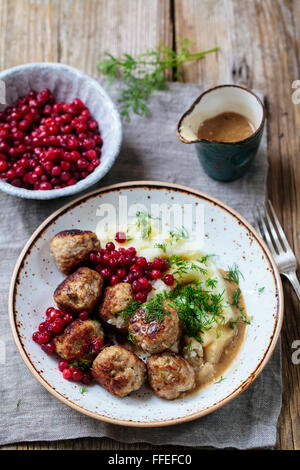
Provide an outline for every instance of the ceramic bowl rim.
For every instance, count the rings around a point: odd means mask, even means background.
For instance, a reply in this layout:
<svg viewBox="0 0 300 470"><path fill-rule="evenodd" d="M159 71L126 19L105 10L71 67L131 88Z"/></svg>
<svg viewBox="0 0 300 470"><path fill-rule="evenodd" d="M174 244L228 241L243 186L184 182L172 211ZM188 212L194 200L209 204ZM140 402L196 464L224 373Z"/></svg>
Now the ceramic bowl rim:
<svg viewBox="0 0 300 470"><path fill-rule="evenodd" d="M59 189L46 190L42 191L30 190L24 188L16 187L10 184L0 180L0 190L8 194L26 199L41 200L47 200L70 196L85 190L102 179L110 170L119 154L121 147L123 134L121 117L117 108L111 97L97 80L78 69L72 66L63 63L55 62L31 62L6 69L0 72L0 80L4 80L27 69L33 69L40 66L45 68L57 70L59 67L61 75L66 71L70 71L78 77L83 79L90 83L97 92L101 94L106 101L110 103L112 113L114 115L117 125L116 132L114 138L114 145L110 153L109 159L104 166L102 162L92 173L82 180L71 186Z"/></svg>
<svg viewBox="0 0 300 470"><path fill-rule="evenodd" d="M265 122L266 114L266 110L264 105L260 98L251 90L249 88L234 84L223 84L214 86L204 90L195 100L192 104L182 116L178 122L176 131L176 135L178 139L182 142L186 144L192 144L200 142L206 144L217 144L230 146L234 146L237 144L243 144L248 142L255 138L262 130L264 126ZM260 124L256 130L248 137L244 139L238 141L232 142L226 142L203 139L186 140L181 134L181 126L184 119L193 112L196 106L206 94L211 92L217 89L223 88L227 88L229 87L238 88L243 90L251 94L258 102L262 109L262 118Z"/></svg>
<svg viewBox="0 0 300 470"><path fill-rule="evenodd" d="M181 185L166 182L141 180L142 181L131 181L100 188L81 196L61 207L44 220L33 233L22 250L16 262L11 279L8 300L8 308L10 325L13 337L18 350L27 367L34 376L51 394L64 403L79 412L98 420L114 424L131 427L142 427L146 428L168 426L191 421L206 415L222 407L246 389L260 374L268 362L277 344L283 321L283 290L279 272L271 253L265 243L256 231L246 219L229 206L218 199L198 190ZM166 190L175 190L197 196L217 206L237 219L253 236L264 252L271 268L277 293L277 309L274 327L269 343L262 358L248 378L227 396L204 409L184 416L165 420L143 422L143 421L124 420L110 417L93 412L82 407L62 395L39 374L26 352L16 326L15 309L16 287L19 273L23 266L23 262L28 254L30 254L31 248L51 223L68 211L95 196L122 189L146 188Z"/></svg>

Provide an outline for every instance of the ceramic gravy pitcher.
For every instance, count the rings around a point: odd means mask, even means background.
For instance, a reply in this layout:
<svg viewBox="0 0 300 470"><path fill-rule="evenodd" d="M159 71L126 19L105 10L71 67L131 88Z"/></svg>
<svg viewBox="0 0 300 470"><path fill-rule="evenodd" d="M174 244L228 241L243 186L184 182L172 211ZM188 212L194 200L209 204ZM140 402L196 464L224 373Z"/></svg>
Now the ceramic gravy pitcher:
<svg viewBox="0 0 300 470"><path fill-rule="evenodd" d="M184 114L179 121L177 128L177 136L184 144L195 144L197 154L206 173L211 177L217 180L224 181L232 181L244 175L250 167L259 146L263 132L265 119L265 109L263 104L259 98L251 91L243 87L236 85L220 85L204 91ZM221 142L203 139L198 139L198 129L202 122L225 112L229 112L241 114L253 124L254 130L250 136L242 140L233 142Z"/></svg>

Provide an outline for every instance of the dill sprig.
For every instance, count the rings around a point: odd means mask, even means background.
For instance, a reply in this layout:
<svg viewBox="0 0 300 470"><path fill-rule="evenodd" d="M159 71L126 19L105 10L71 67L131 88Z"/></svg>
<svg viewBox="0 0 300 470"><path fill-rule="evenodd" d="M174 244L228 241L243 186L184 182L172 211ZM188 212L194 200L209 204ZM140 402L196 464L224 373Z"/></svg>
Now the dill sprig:
<svg viewBox="0 0 300 470"><path fill-rule="evenodd" d="M146 101L154 90L167 90L167 78L165 73L168 69L174 72L175 78L181 79L180 68L186 62L202 59L207 54L217 51L218 47L209 50L193 53L190 50L191 41L184 39L179 47L177 51L175 51L165 45L163 45L139 55L135 58L128 54L123 54L122 58L117 58L106 52L104 59L97 64L99 72L109 77L109 82L112 83L116 77L120 77L124 85L118 100L121 115L124 120L130 121L130 113L133 112L141 116L146 116L150 113Z"/></svg>
<svg viewBox="0 0 300 470"><path fill-rule="evenodd" d="M198 264L195 263L190 260L186 260L180 256L174 255L171 258L171 262L174 267L174 271L172 271L173 276L178 274L179 278L191 271L197 271L204 275L207 273L207 270ZM200 264L200 259L199 262Z"/></svg>
<svg viewBox="0 0 300 470"><path fill-rule="evenodd" d="M134 314L136 313L136 312L140 307L142 303L138 301L132 300L120 314L121 315L127 318L128 318Z"/></svg>
<svg viewBox="0 0 300 470"><path fill-rule="evenodd" d="M173 291L171 291L169 295L178 311L178 313L185 330L185 334L194 338L201 342L200 334L211 329L215 323L219 321L222 323L224 318L222 304L224 292L217 294L215 294L208 290L202 288L201 284L197 283L192 283L185 285L181 284L177 285Z"/></svg>
<svg viewBox="0 0 300 470"><path fill-rule="evenodd" d="M178 227L174 228L174 230L169 232L171 238L175 238L176 242L182 239L187 239L189 238L189 234L187 230L184 226L180 226L182 227Z"/></svg>
<svg viewBox="0 0 300 470"><path fill-rule="evenodd" d="M147 322L156 321L159 323L161 323L166 315L169 315L169 313L164 306L164 302L167 297L166 293L162 294L158 294L145 304L144 309L145 307L146 315L146 320ZM174 306L170 304L171 307L175 307Z"/></svg>
<svg viewBox="0 0 300 470"><path fill-rule="evenodd" d="M155 248L159 248L160 249L165 253L166 253L167 245L166 243L155 243L154 246Z"/></svg>
<svg viewBox="0 0 300 470"><path fill-rule="evenodd" d="M240 314L240 318L239 319L243 321L245 323L249 324L251 323L246 316L244 312L244 308L240 305L241 295L241 290L242 289L238 288L233 292L232 297L232 303L231 305L235 307L239 310ZM236 322L230 322L234 324L238 323ZM232 328L232 325L229 326Z"/></svg>
<svg viewBox="0 0 300 470"><path fill-rule="evenodd" d="M239 281L241 276L244 280L244 278L243 274L241 272L238 268L237 264L234 263L232 267L228 267L228 269L226 273L226 277L224 277L224 280L239 285Z"/></svg>
<svg viewBox="0 0 300 470"><path fill-rule="evenodd" d="M158 218L152 217L148 212L144 211L137 211L136 214L137 221L136 224L137 228L141 230L141 235L143 239L149 239L152 231L151 220L158 220Z"/></svg>

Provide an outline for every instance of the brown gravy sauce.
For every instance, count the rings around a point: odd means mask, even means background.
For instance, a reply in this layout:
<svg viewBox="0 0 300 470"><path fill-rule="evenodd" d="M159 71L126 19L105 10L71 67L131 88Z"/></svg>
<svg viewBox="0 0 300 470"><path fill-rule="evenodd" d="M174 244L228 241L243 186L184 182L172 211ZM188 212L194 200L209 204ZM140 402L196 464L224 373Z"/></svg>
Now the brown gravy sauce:
<svg viewBox="0 0 300 470"><path fill-rule="evenodd" d="M255 130L253 124L244 116L240 114L232 112L225 112L204 121L201 124L198 130L198 138L210 141L223 142L235 142L243 140L250 136Z"/></svg>
<svg viewBox="0 0 300 470"><path fill-rule="evenodd" d="M230 365L233 361L239 352L244 340L246 328L247 324L239 319L235 327L235 331L236 333L225 347L218 362L214 366L214 373L207 378L207 380L199 382L194 389L186 394L184 394L185 396L190 395L194 393L208 385L214 382L217 382L225 371ZM239 287L236 283L225 281L229 302L232 303L233 301L232 297L235 290ZM240 307L244 309L244 315L248 320L244 299L241 293L239 303ZM241 314L236 306L232 306L233 311L238 318ZM224 270L220 269L219 270L223 278L225 277L226 273Z"/></svg>

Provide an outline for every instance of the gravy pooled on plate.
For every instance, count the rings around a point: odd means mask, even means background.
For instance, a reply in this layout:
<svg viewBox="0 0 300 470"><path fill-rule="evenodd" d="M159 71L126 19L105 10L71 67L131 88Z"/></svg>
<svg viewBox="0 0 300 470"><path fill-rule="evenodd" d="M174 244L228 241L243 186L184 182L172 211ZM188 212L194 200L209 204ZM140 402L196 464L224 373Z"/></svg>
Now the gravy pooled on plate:
<svg viewBox="0 0 300 470"><path fill-rule="evenodd" d="M240 114L232 112L225 112L204 121L201 124L198 130L198 138L210 141L223 142L235 142L243 140L250 136L255 130L253 124L244 116Z"/></svg>

